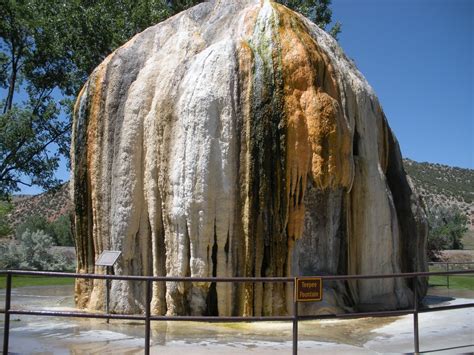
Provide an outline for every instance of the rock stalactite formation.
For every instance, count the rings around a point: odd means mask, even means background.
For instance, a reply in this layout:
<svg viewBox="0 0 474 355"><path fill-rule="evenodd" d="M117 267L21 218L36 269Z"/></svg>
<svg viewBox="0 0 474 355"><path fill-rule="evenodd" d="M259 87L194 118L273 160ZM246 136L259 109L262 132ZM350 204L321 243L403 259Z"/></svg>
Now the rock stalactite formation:
<svg viewBox="0 0 474 355"><path fill-rule="evenodd" d="M380 274L424 270L425 220L403 170L399 148L373 90L332 38L307 19L272 1L207 1L142 32L111 54L92 74L76 101L72 146L73 192L79 273L104 273L103 268L94 266L95 259L104 249L121 250L123 255L113 269L114 274L201 277L318 275L323 274ZM157 282L153 284L152 307L155 314L230 315L277 315L291 312L292 285L265 283L199 283ZM305 312L380 306L387 308L405 307L411 304L413 284L399 278L326 284L324 302L306 307ZM140 312L144 309L145 285L135 282L113 281L110 306L113 312ZM103 307L105 282L80 280L76 284L77 306L96 310ZM426 284L420 279L418 286L422 295Z"/></svg>

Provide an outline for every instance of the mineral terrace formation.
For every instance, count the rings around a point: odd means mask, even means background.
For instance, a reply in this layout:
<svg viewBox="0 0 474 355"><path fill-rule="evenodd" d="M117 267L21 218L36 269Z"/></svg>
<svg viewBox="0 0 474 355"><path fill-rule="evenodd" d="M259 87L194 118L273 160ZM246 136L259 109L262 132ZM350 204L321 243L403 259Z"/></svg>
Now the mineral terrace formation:
<svg viewBox="0 0 474 355"><path fill-rule="evenodd" d="M170 276L278 276L336 274L381 274L425 270L425 219L403 169L399 147L371 87L333 39L307 19L272 1L228 1L206 1L142 32L111 54L92 74L76 101L71 158L78 266L80 273L105 273L104 267L94 267L95 258L104 250L120 250L123 254L113 269L114 274ZM155 314L230 315L274 315L291 313L292 285L265 283L201 283L155 282L152 291L152 309ZM326 283L324 301L302 311L328 311L376 307L395 308L411 305L413 284L400 278L363 281ZM120 313L144 310L145 284L114 280L111 287L111 311ZM76 285L76 302L80 308L103 309L105 282L80 280ZM425 291L425 282L419 280L420 295Z"/></svg>

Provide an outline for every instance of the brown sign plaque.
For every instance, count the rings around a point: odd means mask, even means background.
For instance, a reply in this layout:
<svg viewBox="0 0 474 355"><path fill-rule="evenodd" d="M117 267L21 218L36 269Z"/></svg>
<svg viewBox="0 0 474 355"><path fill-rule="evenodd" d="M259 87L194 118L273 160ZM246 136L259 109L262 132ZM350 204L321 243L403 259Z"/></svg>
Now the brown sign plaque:
<svg viewBox="0 0 474 355"><path fill-rule="evenodd" d="M295 298L297 302L307 302L322 301L322 279L319 277L295 277Z"/></svg>

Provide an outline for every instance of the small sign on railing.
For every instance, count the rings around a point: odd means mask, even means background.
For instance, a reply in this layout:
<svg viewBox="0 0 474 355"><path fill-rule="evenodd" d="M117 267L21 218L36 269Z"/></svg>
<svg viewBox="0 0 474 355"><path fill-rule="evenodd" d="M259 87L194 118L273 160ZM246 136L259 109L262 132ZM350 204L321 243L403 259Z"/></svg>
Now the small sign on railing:
<svg viewBox="0 0 474 355"><path fill-rule="evenodd" d="M95 263L96 266L106 266L106 274L109 275L111 267L113 267L116 262L121 255L121 251L116 251L104 250L98 257ZM105 314L109 314L110 289L110 279L106 278L106 287ZM105 320L109 323L109 317Z"/></svg>
<svg viewBox="0 0 474 355"><path fill-rule="evenodd" d="M121 254L121 251L114 251L104 250L99 256L96 261L94 265L101 266L113 266Z"/></svg>
<svg viewBox="0 0 474 355"><path fill-rule="evenodd" d="M319 277L295 277L295 298L297 302L310 302L321 301L323 292L322 283L322 279Z"/></svg>

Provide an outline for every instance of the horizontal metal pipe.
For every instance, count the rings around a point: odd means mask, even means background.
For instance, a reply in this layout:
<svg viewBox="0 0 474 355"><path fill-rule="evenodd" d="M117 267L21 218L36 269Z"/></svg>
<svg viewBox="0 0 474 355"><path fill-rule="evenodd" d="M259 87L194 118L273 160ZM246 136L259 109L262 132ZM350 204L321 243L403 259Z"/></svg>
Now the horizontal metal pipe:
<svg viewBox="0 0 474 355"><path fill-rule="evenodd" d="M410 309L406 310L382 311L363 312L343 313L334 314L314 315L303 315L298 317L302 320L309 320L326 319L349 318L353 318L376 317L385 317L398 316L411 314L414 312Z"/></svg>
<svg viewBox="0 0 474 355"><path fill-rule="evenodd" d="M260 317L254 316L245 317L237 316L228 316L224 317L216 316L151 316L151 321L188 321L215 322L253 322L276 321L288 321L293 320L293 316L264 316Z"/></svg>
<svg viewBox="0 0 474 355"><path fill-rule="evenodd" d="M474 269L467 270L461 270L453 271L445 272L447 271L435 272L427 272L405 273L400 273L377 275L342 275L320 276L316 275L317 277L321 277L322 279L327 281L332 280L349 280L370 279L393 278L404 278L425 277L443 275L451 275L470 274L474 274Z"/></svg>
<svg viewBox="0 0 474 355"><path fill-rule="evenodd" d="M14 275L42 276L57 277L65 277L85 279L102 279L140 281L169 282L290 282L294 282L294 277L179 277L157 276L141 276L119 275L90 274L70 273L43 271L7 270L0 270L0 275L5 275L9 274ZM444 275L455 275L474 274L474 268L467 270L428 272L405 273L385 274L357 275L313 275L327 281L337 280L381 279L384 278L403 278L424 277Z"/></svg>
<svg viewBox="0 0 474 355"><path fill-rule="evenodd" d="M105 279L118 280L141 281L146 281L148 280L158 282L193 282L294 282L294 277L224 277L220 278L214 277L179 277L157 276L142 276L120 275L91 274L69 273L62 272L40 271L12 270L0 270L0 275L5 275L9 274L14 275L35 276L61 277L87 279Z"/></svg>
<svg viewBox="0 0 474 355"><path fill-rule="evenodd" d="M194 321L217 322L249 322L272 321L289 321L293 320L293 316L264 316L260 317L252 316L248 317L238 316L223 317L215 316L160 316L154 315L149 318L153 321ZM11 309L8 314L25 315L30 315L62 317L85 318L111 319L134 320L145 320L145 315L139 315L108 314L98 313L71 312L55 311L45 311L19 310ZM406 310L380 311L361 312L315 315L298 315L299 319L303 321L308 320L346 318L381 317L386 317L406 315L414 313L411 308ZM467 303L467 304L443 306L419 309L419 313L425 313L474 307L474 303ZM4 313L4 310L0 310L0 313Z"/></svg>
<svg viewBox="0 0 474 355"><path fill-rule="evenodd" d="M288 321L294 318L291 316L279 316L257 317L243 317L239 316L231 317L207 316L151 316L149 320L156 321L193 321L216 322L248 322L271 321ZM8 314L25 315L47 316L60 317L83 318L111 319L132 320L144 320L147 318L143 315L133 315L111 314L94 313L72 312L50 311L17 310L16 310L10 310Z"/></svg>
<svg viewBox="0 0 474 355"><path fill-rule="evenodd" d="M422 308L417 311L420 313L426 313L440 311L450 310L467 308L474 307L474 303L465 303L467 304L454 305L442 306L426 308Z"/></svg>
<svg viewBox="0 0 474 355"><path fill-rule="evenodd" d="M84 318L90 318L105 319L109 318L111 319L134 320L145 320L145 316L139 315L110 314L94 313L72 312L50 311L43 311L21 310L10 310L9 312L10 314L23 315L49 316L56 317L61 317Z"/></svg>
<svg viewBox="0 0 474 355"><path fill-rule="evenodd" d="M472 262L428 262L428 265L445 265L447 264L452 265L456 265L461 264L459 265L468 264L474 264L474 261L470 261Z"/></svg>

